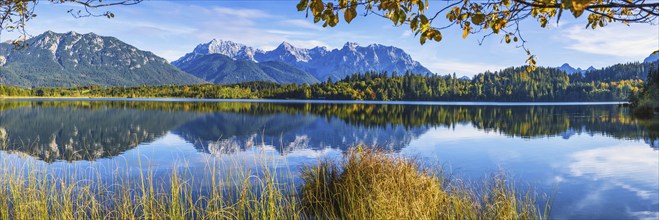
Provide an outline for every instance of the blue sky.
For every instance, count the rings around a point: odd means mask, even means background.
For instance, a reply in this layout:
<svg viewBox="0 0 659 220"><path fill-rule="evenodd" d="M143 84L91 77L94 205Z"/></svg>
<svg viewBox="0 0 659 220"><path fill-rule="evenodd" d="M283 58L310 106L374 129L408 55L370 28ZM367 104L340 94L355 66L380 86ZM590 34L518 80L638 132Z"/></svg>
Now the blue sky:
<svg viewBox="0 0 659 220"><path fill-rule="evenodd" d="M400 47L432 71L441 74L447 74L455 72L459 75L471 75L488 70L497 70L505 67L523 65L527 55L512 44L501 43L502 36L488 37L482 45L478 45L479 35L470 36L466 39L461 39L461 30L443 30L443 41L439 43L430 42L422 46L406 27L396 27L389 21L375 16L359 17L350 24L340 23L336 28L323 28L295 8L297 1L222 1L218 0L196 1L147 1L137 5L106 8L116 14L116 18L86 18L74 19L66 10L77 7L69 5L53 5L43 0L36 8L37 17L28 24L27 31L33 36L48 30L59 32L75 31L81 33L93 32L100 35L116 37L143 50L147 50L172 61L191 51L196 45L210 41L214 38L233 41L262 49L273 49L283 41L289 42L295 46L309 48L316 46L341 47L348 41L366 45L375 43ZM560 24L552 23L550 29L543 29L530 20L522 26L528 48L539 57L539 66L559 66L566 62L575 67L586 68L591 65L598 68L617 63L640 61L659 48L659 27L646 24L634 24L630 26L615 24L596 30L585 29L585 15L576 20L564 15ZM17 38L16 33L3 32L1 41ZM439 7L445 3L431 1L431 7Z"/></svg>

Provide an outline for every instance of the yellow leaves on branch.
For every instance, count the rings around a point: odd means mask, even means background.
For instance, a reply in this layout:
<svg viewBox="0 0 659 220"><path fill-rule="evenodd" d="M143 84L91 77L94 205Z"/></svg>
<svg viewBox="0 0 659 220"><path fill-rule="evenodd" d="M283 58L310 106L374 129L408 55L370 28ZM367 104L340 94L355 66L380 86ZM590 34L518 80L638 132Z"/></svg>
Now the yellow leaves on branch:
<svg viewBox="0 0 659 220"><path fill-rule="evenodd" d="M527 72L530 72L536 70L536 56L531 54L532 53L528 50L526 50L527 55L529 56L527 60L525 61L529 64L528 65L526 68Z"/></svg>
<svg viewBox="0 0 659 220"><path fill-rule="evenodd" d="M561 3L561 8L567 9L571 11L575 18L580 17L589 5L590 5L596 2L598 0L563 0Z"/></svg>
<svg viewBox="0 0 659 220"><path fill-rule="evenodd" d="M464 25L463 29L462 38L465 39L470 33L472 29L469 22L465 22Z"/></svg>
<svg viewBox="0 0 659 220"><path fill-rule="evenodd" d="M478 25L482 24L484 22L485 18L485 16L481 13L479 12L471 16L471 20L473 24Z"/></svg>
<svg viewBox="0 0 659 220"><path fill-rule="evenodd" d="M338 12L335 12L335 5L331 2L325 3L321 0L301 0L297 5L298 11L302 11L306 10L310 11L314 18L314 22L317 23L324 20L323 27L327 27L328 26L333 27L339 23L339 17ZM350 21L356 17L356 8L357 0L351 0L351 3L354 3L354 5L348 6L350 9L347 15L344 12L344 19ZM348 1L343 1L338 4L341 6ZM353 16L352 12L355 12Z"/></svg>
<svg viewBox="0 0 659 220"><path fill-rule="evenodd" d="M36 16L33 12L33 7L35 3L36 5L36 0L4 0L0 2L0 14L4 15L0 17L0 32L4 30L13 31L13 30L22 29L25 27L25 22Z"/></svg>
<svg viewBox="0 0 659 220"><path fill-rule="evenodd" d="M296 7L300 11L305 11L313 16L315 24L322 21L323 27L333 27L339 23L339 14L343 13L343 20L350 24L358 15L358 7L363 8L365 15L369 13L375 13L384 17L392 21L394 25L398 26L408 24L416 36L420 36L420 43L423 44L428 40L434 40L438 42L442 40L441 32L437 28L433 28L431 24L435 20L435 16L431 19L424 14L428 8L429 0L336 0L332 1L328 0L300 0ZM513 0L500 0L491 4L483 4L482 2L470 0L456 0L450 11L446 12L446 17L450 23L460 25L462 32L462 37L465 38L475 30L486 29L491 29L496 35L509 24L509 17L513 14L510 9L515 1ZM554 0L535 0L538 1L556 1Z"/></svg>
<svg viewBox="0 0 659 220"><path fill-rule="evenodd" d="M548 24L553 18L560 19L562 12L570 13L575 17L579 17L590 10L586 27L595 28L605 26L609 23L618 21L625 23L625 16L637 16L639 11L656 10L656 6L639 6L637 1L625 0L476 0L461 0L431 1L442 7L437 13L432 12L429 16L425 15L430 2L425 0L300 0L297 9L312 15L315 23L323 21L323 27L333 27L339 23L340 13L343 13L343 20L349 23L353 21L361 11L365 15L373 14L381 16L391 21L396 26L408 25L414 34L418 36L421 44L425 44L428 40L441 41L442 37L441 29L458 26L462 29L462 38L466 38L471 34L485 30L493 34L505 34L503 40L507 43L518 42L520 36L518 29L513 33L506 29L525 19L535 19L542 28L549 28ZM528 64L534 66L536 57L529 54ZM440 21L439 13L445 13L445 20Z"/></svg>
<svg viewBox="0 0 659 220"><path fill-rule="evenodd" d="M328 26L332 27L338 24L339 10L343 13L343 18L348 24L358 15L357 6L364 6L368 10L376 10L382 13L383 16L393 21L397 25L403 24L409 22L410 13L415 12L416 14L420 14L427 9L428 0L341 0L324 2L323 0L301 0L297 5L298 11L307 11L308 14L310 11L314 18L314 22L324 21L323 25L324 27Z"/></svg>
<svg viewBox="0 0 659 220"><path fill-rule="evenodd" d="M350 23L357 15L357 13L356 8L347 8L349 9L345 9L344 14L344 18L347 23Z"/></svg>
<svg viewBox="0 0 659 220"><path fill-rule="evenodd" d="M566 11L577 17L582 16L587 10L595 12L589 14L587 27L595 28L604 26L608 23L616 21L614 17L634 16L634 2L627 0L494 0L490 1L472 0L451 0L445 2L448 6L445 16L448 22L435 21L436 15L429 18L423 14L428 10L429 0L300 0L296 7L300 11L305 11L313 16L314 22L322 22L324 27L333 27L343 20L349 23L355 19L362 8L364 15L375 14L382 16L391 21L397 26L409 24L412 31L416 34L432 40L441 40L439 30L431 28L431 23L447 26L458 24L462 30L463 38L475 31L491 29L491 33L498 34L512 22L524 19L527 14L536 19L541 27L546 28L551 19ZM621 5L630 5L628 6L614 8L610 5ZM466 28L465 22L470 22L471 26Z"/></svg>
<svg viewBox="0 0 659 220"><path fill-rule="evenodd" d="M30 4L34 4L36 0L5 0L0 2L0 7L4 8L6 10L8 9L14 12L18 13L19 16L23 17L28 18L32 16L32 13L30 13Z"/></svg>

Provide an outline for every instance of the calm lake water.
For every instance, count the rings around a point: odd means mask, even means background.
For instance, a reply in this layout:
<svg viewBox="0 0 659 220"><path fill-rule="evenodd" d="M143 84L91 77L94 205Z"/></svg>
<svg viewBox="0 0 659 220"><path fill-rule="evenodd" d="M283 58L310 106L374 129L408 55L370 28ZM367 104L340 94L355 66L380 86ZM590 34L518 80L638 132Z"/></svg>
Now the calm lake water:
<svg viewBox="0 0 659 220"><path fill-rule="evenodd" d="M248 166L257 166L249 159L267 154L271 159L266 163L275 168L296 171L302 164L315 163L319 157L337 157L343 151L360 144L387 149L448 167L457 177L477 181L499 171L505 171L521 186L533 185L541 192L556 195L551 217L558 219L659 219L659 120L638 120L630 117L625 109L609 103L569 103L540 105L493 103L388 103L320 102L316 103L272 101L268 102L189 100L162 100L81 99L77 100L0 100L0 164L21 166L26 161L66 173L95 169L105 178L121 167L136 176L145 166L159 176L166 176L175 167L184 167L189 170L201 170L211 160L230 160Z"/></svg>

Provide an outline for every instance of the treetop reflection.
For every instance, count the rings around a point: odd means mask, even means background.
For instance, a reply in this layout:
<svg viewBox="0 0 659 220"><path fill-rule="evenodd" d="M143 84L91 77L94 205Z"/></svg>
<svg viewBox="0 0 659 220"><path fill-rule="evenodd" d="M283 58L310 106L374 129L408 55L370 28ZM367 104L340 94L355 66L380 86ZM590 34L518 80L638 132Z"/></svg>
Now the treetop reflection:
<svg viewBox="0 0 659 220"><path fill-rule="evenodd" d="M194 145L201 153L224 154L236 152L261 144L273 145L283 154L302 148L318 150L328 147L345 150L358 144L363 144L395 150L401 149L432 127L453 127L458 124L468 124L480 130L497 132L510 137L533 138L560 136L567 138L576 133L599 134L620 139L643 140L656 149L659 138L659 119L641 120L633 118L626 109L611 105L531 106L457 106L423 105L274 103L240 102L172 102L150 101L99 101L95 100L75 101L0 101L0 142L2 150L27 154L48 162L60 160L89 160L116 156L143 143L148 143L170 132L183 138Z"/></svg>

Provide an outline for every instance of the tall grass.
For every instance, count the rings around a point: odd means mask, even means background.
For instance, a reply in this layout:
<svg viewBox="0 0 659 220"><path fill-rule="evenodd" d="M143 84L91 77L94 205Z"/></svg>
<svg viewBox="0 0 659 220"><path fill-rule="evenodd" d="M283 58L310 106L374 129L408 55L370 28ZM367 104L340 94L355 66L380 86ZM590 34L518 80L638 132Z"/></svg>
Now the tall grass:
<svg viewBox="0 0 659 220"><path fill-rule="evenodd" d="M535 192L530 190L520 194L504 175L495 175L478 188L459 181L451 181L439 170L433 170L421 165L418 160L410 159L376 150L358 148L347 152L343 162L324 160L313 166L307 166L301 174L304 183L300 189L304 208L313 216L335 219L545 219L549 213L549 206L545 206L542 210L538 207Z"/></svg>
<svg viewBox="0 0 659 220"><path fill-rule="evenodd" d="M40 162L30 161L17 166L6 161L0 165L0 220L23 219L29 220L36 219L298 219L302 217L295 188L292 180L282 181L280 177L287 174L278 174L264 164L257 169L235 167L240 164L224 164L210 159L202 170L176 166L163 178L146 165L136 176L129 169L111 168L112 178L103 178L98 170L83 168L88 170L61 171L47 166L40 166Z"/></svg>
<svg viewBox="0 0 659 220"><path fill-rule="evenodd" d="M419 161L379 151L360 148L346 152L340 161L320 160L316 165L307 165L297 175L290 171L271 168L266 159L256 161L256 168L239 163L226 163L210 159L201 171L179 164L164 176L158 175L148 166L141 168L136 178L127 170L113 168L112 178L101 176L100 172L91 169L85 172L67 171L58 172L49 166L39 166L38 162L25 162L19 165L4 161L0 168L0 219L532 219L545 218L547 213L539 209L533 192L518 193L505 177L495 176L481 188L475 188L446 178L444 174L420 165Z"/></svg>

